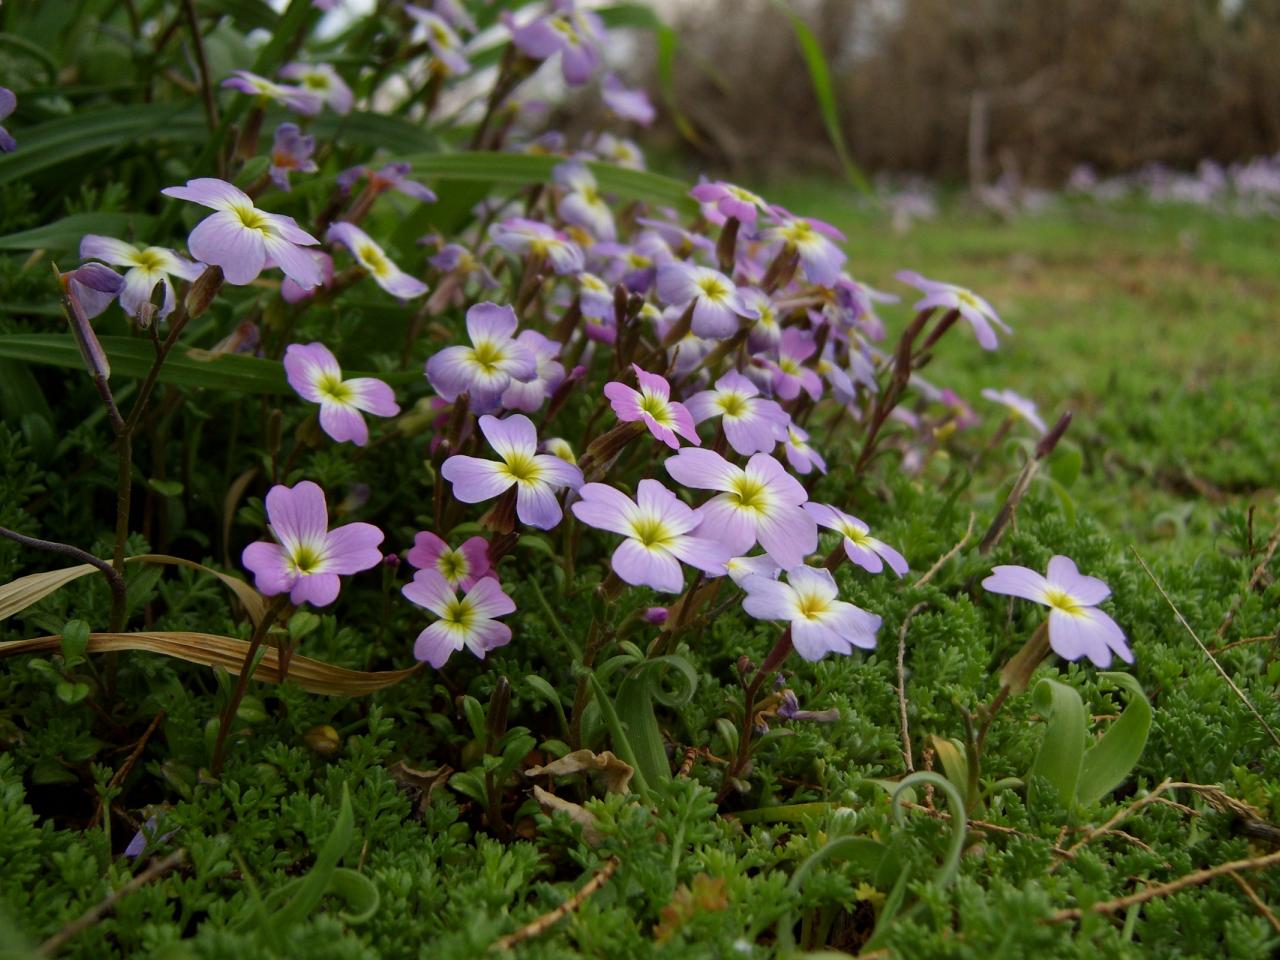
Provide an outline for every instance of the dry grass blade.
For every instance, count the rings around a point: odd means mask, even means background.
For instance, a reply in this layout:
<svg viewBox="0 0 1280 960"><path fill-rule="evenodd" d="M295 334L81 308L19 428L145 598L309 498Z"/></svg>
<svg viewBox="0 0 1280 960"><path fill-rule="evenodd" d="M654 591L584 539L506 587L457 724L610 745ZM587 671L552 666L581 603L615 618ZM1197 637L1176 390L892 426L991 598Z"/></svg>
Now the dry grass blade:
<svg viewBox="0 0 1280 960"><path fill-rule="evenodd" d="M87 653L103 653L115 651L143 651L161 654L205 666L223 668L236 673L241 667L250 644L232 637L192 632L141 632L137 633L91 633ZM290 659L288 679L309 692L337 696L362 696L395 685L418 671L420 666L403 670L371 672L351 670L297 655ZM61 637L47 636L33 639L0 644L0 658L27 653L51 652L59 649ZM254 679L274 683L280 681L278 650L268 647L253 675Z"/></svg>
<svg viewBox="0 0 1280 960"><path fill-rule="evenodd" d="M961 551L968 542L972 534L976 518L976 514L971 511L969 517L966 531L959 541L950 549L938 558L932 566L916 581L915 586L920 586L929 582L948 561Z"/></svg>
<svg viewBox="0 0 1280 960"><path fill-rule="evenodd" d="M1131 550L1146 574L1159 591L1179 622L1183 626L1236 695L1258 721L1273 741L1280 747L1280 737L1261 715L1257 709L1221 665L1178 609L1137 550L1131 546Z"/></svg>
<svg viewBox="0 0 1280 960"><path fill-rule="evenodd" d="M491 947L491 951L508 950L521 943L540 935L570 913L576 911L585 901L605 884L617 869L620 862L616 856L611 858L575 893L563 903L512 933L495 941Z"/></svg>
<svg viewBox="0 0 1280 960"><path fill-rule="evenodd" d="M0 587L0 620L8 618L60 589L67 584L84 576L97 572L95 567L89 564L81 564L75 566L23 576Z"/></svg>

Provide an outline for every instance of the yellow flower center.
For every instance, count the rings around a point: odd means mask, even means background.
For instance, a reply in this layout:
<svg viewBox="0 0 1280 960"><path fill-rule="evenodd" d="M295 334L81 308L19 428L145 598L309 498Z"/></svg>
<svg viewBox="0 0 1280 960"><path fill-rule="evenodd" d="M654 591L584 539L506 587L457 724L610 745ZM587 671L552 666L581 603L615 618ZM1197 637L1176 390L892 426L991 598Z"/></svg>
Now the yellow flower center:
<svg viewBox="0 0 1280 960"><path fill-rule="evenodd" d="M729 288L718 278L714 277L707 277L698 281L697 285L702 291L703 296L709 300L718 301L727 297L730 292Z"/></svg>
<svg viewBox="0 0 1280 960"><path fill-rule="evenodd" d="M304 544L299 546L289 558L294 574L305 575L316 572L321 565L324 559L321 553L310 546Z"/></svg>
<svg viewBox="0 0 1280 960"><path fill-rule="evenodd" d="M733 480L733 490L729 492L730 500L737 500L735 505L745 510L763 511L768 502L767 488L764 483L748 475Z"/></svg>
<svg viewBox="0 0 1280 960"><path fill-rule="evenodd" d="M349 386L337 376L330 373L320 375L316 382L316 389L323 396L339 404L349 404L353 397L353 392Z"/></svg>
<svg viewBox="0 0 1280 960"><path fill-rule="evenodd" d="M1084 609L1076 599L1064 591L1052 588L1045 591L1044 600L1051 607L1072 616L1079 616Z"/></svg>
<svg viewBox="0 0 1280 960"><path fill-rule="evenodd" d="M779 368L785 373L789 375L799 375L801 371L801 365L791 357L784 355L779 359L778 364Z"/></svg>
<svg viewBox="0 0 1280 960"><path fill-rule="evenodd" d="M504 352L499 345L489 340L483 340L473 346L472 355L472 360L477 365L487 374L491 374L497 371L499 365L504 358Z"/></svg>
<svg viewBox="0 0 1280 960"><path fill-rule="evenodd" d="M972 308L979 309L979 304L976 296L970 290L958 289L956 292L957 299L963 304Z"/></svg>
<svg viewBox="0 0 1280 960"><path fill-rule="evenodd" d="M447 603L442 621L460 632L467 631L475 621L476 615L472 605L466 598L452 600Z"/></svg>
<svg viewBox="0 0 1280 960"><path fill-rule="evenodd" d="M667 399L656 395L646 389L641 392L640 410L660 424L666 426L674 422L670 406Z"/></svg>
<svg viewBox="0 0 1280 960"><path fill-rule="evenodd" d="M269 222L265 214L252 205L239 204L233 205L232 210L245 228L265 234L268 232Z"/></svg>
<svg viewBox="0 0 1280 960"><path fill-rule="evenodd" d="M469 566L466 558L459 551L445 550L437 560L437 567L442 576L451 583L455 583L467 575Z"/></svg>
<svg viewBox="0 0 1280 960"><path fill-rule="evenodd" d="M328 75L317 72L306 74L303 78L303 84L306 88L319 91L327 91L330 86L330 81Z"/></svg>
<svg viewBox="0 0 1280 960"><path fill-rule="evenodd" d="M792 244L798 246L806 244L815 238L816 232L810 224L802 220L795 220L782 229L782 236Z"/></svg>
<svg viewBox="0 0 1280 960"><path fill-rule="evenodd" d="M134 266L149 271L162 271L166 262L164 253L154 248L148 248L134 255Z"/></svg>
<svg viewBox="0 0 1280 960"><path fill-rule="evenodd" d="M796 603L797 611L800 615L809 620L818 619L827 609L829 602L815 593L801 593L797 591Z"/></svg>
<svg viewBox="0 0 1280 960"><path fill-rule="evenodd" d="M668 545L674 539L672 534L657 517L640 517L632 522L632 536L647 548L660 547Z"/></svg>
<svg viewBox="0 0 1280 960"><path fill-rule="evenodd" d="M723 393L719 398L719 403L723 416L736 418L745 415L748 410L748 401L746 397L736 392Z"/></svg>
<svg viewBox="0 0 1280 960"><path fill-rule="evenodd" d="M518 483L528 483L540 480L542 473L541 468L535 463L533 455L519 451L511 454L505 461L505 466L507 474Z"/></svg>
<svg viewBox="0 0 1280 960"><path fill-rule="evenodd" d="M379 277L384 277L393 271L392 264L382 251L372 244L360 244L356 250L356 256L366 267L372 273Z"/></svg>

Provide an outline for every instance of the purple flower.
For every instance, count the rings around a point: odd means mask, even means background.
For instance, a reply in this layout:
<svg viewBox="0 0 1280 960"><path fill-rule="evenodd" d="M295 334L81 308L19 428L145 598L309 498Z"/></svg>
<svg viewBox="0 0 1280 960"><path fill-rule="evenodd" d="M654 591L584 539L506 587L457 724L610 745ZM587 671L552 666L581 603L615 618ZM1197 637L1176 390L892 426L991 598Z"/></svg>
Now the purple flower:
<svg viewBox="0 0 1280 960"><path fill-rule="evenodd" d="M0 120L7 119L15 111L17 104L17 99L13 92L7 88L0 87ZM16 149L17 144L13 137L4 127L0 125L0 152L9 153Z"/></svg>
<svg viewBox="0 0 1280 960"><path fill-rule="evenodd" d="M759 351L776 349L781 340L782 330L778 310L769 296L759 289L753 288L740 288L740 293L743 303L757 314L750 327L748 345L752 350Z"/></svg>
<svg viewBox="0 0 1280 960"><path fill-rule="evenodd" d="M578 9L575 0L556 0L552 13L538 17L523 26L516 26L510 14L504 15L503 22L511 32L513 43L525 55L536 60L546 60L557 53L561 53L561 69L566 83L572 86L583 85L599 65L605 32L604 24L595 13Z"/></svg>
<svg viewBox="0 0 1280 960"><path fill-rule="evenodd" d="M326 236L328 243L339 243L346 247L361 265L385 291L403 300L411 299L425 294L428 290L427 284L407 274L389 259L381 247L360 228L348 222L337 222L330 226Z"/></svg>
<svg viewBox="0 0 1280 960"><path fill-rule="evenodd" d="M158 846L177 834L176 830L160 834L157 816L151 815L144 823L141 829L136 832L123 852L123 856L130 859L135 859L141 856L153 846Z"/></svg>
<svg viewBox="0 0 1280 960"><path fill-rule="evenodd" d="M547 224L522 218L512 218L492 225L489 230L489 237L502 249L517 256L529 256L545 259L559 275L576 274L584 268L584 257L581 248L564 235Z"/></svg>
<svg viewBox="0 0 1280 960"><path fill-rule="evenodd" d="M440 618L421 632L414 643L414 657L439 670L452 654L466 648L482 660L489 651L511 642L511 628L493 618L515 612L516 606L495 578L485 577L466 590L461 600L445 578L435 571L423 569L416 572L413 580L402 587L402 594L412 602L429 610Z"/></svg>
<svg viewBox="0 0 1280 960"><path fill-rule="evenodd" d="M504 408L531 413L539 409L545 400L565 379L565 369L557 359L562 345L533 330L523 330L516 339L516 343L524 346L535 356L536 368L533 378L527 381L511 380L502 394L501 404Z"/></svg>
<svg viewBox="0 0 1280 960"><path fill-rule="evenodd" d="M827 466L823 457L808 444L809 434L802 428L794 424L788 425L784 442L784 453L790 466L799 474L806 475L816 468L822 474L827 473Z"/></svg>
<svg viewBox="0 0 1280 960"><path fill-rule="evenodd" d="M100 263L90 262L74 270L60 274L59 279L77 311L88 321L102 314L122 290L125 282L116 272Z"/></svg>
<svg viewBox="0 0 1280 960"><path fill-rule="evenodd" d="M842 275L835 284L836 304L846 323L859 325L869 338L880 341L885 336L885 328L875 309L875 302L895 303L900 300L897 296L880 291Z"/></svg>
<svg viewBox="0 0 1280 960"><path fill-rule="evenodd" d="M761 397L757 386L740 373L731 370L717 381L714 389L700 392L689 398L686 404L696 424L719 415L725 437L736 452L745 456L758 452L770 452L778 442L785 438L789 417L776 402Z"/></svg>
<svg viewBox="0 0 1280 960"><path fill-rule="evenodd" d="M736 584L741 585L744 578L753 575L763 576L769 579L777 579L782 570L766 553L752 556L741 556L731 558L726 565L727 574Z"/></svg>
<svg viewBox="0 0 1280 960"><path fill-rule="evenodd" d="M730 183L724 181L702 182L690 190L690 196L715 212L716 216L710 219L718 225L723 224L728 218L735 218L744 224L753 224L756 220L759 212L768 210L768 206L763 199L756 194Z"/></svg>
<svg viewBox="0 0 1280 960"><path fill-rule="evenodd" d="M606 384L603 391L619 420L624 422L643 421L652 435L674 449L679 449L678 435L695 446L700 444L693 418L684 405L670 399L670 385L664 377L644 371L638 365L632 364L640 390L636 390L618 381L612 381Z"/></svg>
<svg viewBox="0 0 1280 960"><path fill-rule="evenodd" d="M831 286L836 283L847 257L834 241L843 242L845 238L836 228L815 219L794 217L782 208L776 206L770 209L774 215L781 218L781 223L763 231L763 239L770 242L779 242L797 254L806 279L821 286Z"/></svg>
<svg viewBox="0 0 1280 960"><path fill-rule="evenodd" d="M635 141L606 132L601 132L591 139L589 148L593 154L602 160L628 169L645 170L645 161L643 152Z"/></svg>
<svg viewBox="0 0 1280 960"><path fill-rule="evenodd" d="M584 316L596 320L611 322L616 319L613 291L607 283L593 273L583 271L575 277L579 288L580 308Z"/></svg>
<svg viewBox="0 0 1280 960"><path fill-rule="evenodd" d="M537 374L537 359L532 350L512 337L518 324L514 310L510 306L487 302L471 306L466 315L466 324L471 346L454 346L438 351L426 363L426 375L433 388L446 400L453 401L464 392L475 391L488 398L495 398L505 391L512 380L529 380Z"/></svg>
<svg viewBox="0 0 1280 960"><path fill-rule="evenodd" d="M424 30L427 44L447 75L464 75L469 69L469 63L463 52L464 44L449 22L439 14L411 4L406 4L405 9Z"/></svg>
<svg viewBox="0 0 1280 960"><path fill-rule="evenodd" d="M820 526L836 531L842 536L844 550L851 561L871 573L881 573L886 564L901 578L909 569L906 560L896 549L869 535L869 527L862 521L830 505L809 502L803 507Z"/></svg>
<svg viewBox="0 0 1280 960"><path fill-rule="evenodd" d="M161 321L171 313L176 303L170 275L192 282L203 272L203 268L167 248L153 247L140 248L117 239L98 235L86 235L81 241L80 256L85 259L96 259L115 266L126 268L123 285L119 292L121 307L131 317L148 321L152 312L151 297L156 283L163 284L163 301L156 315Z"/></svg>
<svg viewBox="0 0 1280 960"><path fill-rule="evenodd" d="M616 229L611 209L599 193L597 180L582 160L571 160L554 167L553 174L554 183L566 189L557 206L558 215L568 224L582 228L599 240L611 241L616 238Z"/></svg>
<svg viewBox="0 0 1280 960"><path fill-rule="evenodd" d="M731 336L739 329L740 318L755 319L758 312L746 302L731 279L715 270L682 262L663 265L657 272L657 293L664 303L682 309L693 303L692 332L699 337L721 339Z"/></svg>
<svg viewBox="0 0 1280 960"><path fill-rule="evenodd" d="M925 293L925 297L914 304L913 309L920 311L931 308L957 311L970 325L980 346L988 350L994 350L998 344L995 326L1010 334L1010 328L1002 321L988 302L971 291L958 286L930 280L913 271L901 271L894 276L905 283L916 287Z"/></svg>
<svg viewBox="0 0 1280 960"><path fill-rule="evenodd" d="M646 92L642 89L628 89L615 74L607 74L602 82L602 97L608 109L620 119L632 121L646 127L652 124L656 116L654 108Z"/></svg>
<svg viewBox="0 0 1280 960"><path fill-rule="evenodd" d="M576 490L583 484L581 470L553 455L537 453L536 431L531 421L520 413L502 419L487 415L478 418L481 431L502 462L490 461L471 456L455 455L446 460L441 469L442 476L452 484L454 497L466 503L478 503L498 496L514 485L517 489L516 512L521 522L544 530L554 528L562 519L562 510L554 492L563 486Z"/></svg>
<svg viewBox="0 0 1280 960"><path fill-rule="evenodd" d="M1050 646L1063 658L1074 661L1086 656L1098 667L1109 667L1113 652L1128 664L1135 660L1126 643L1125 634L1113 620L1096 606L1110 595L1110 589L1102 580L1080 574L1074 561L1065 556L1055 555L1049 560L1047 577L1026 567L1013 565L998 565L982 584L987 591L1027 599L1050 607L1048 626Z"/></svg>
<svg viewBox="0 0 1280 960"><path fill-rule="evenodd" d="M235 70L233 75L222 82L223 87L236 90L264 101L275 101L300 114L310 116L318 114L323 107L324 99L317 93L302 87L279 84L246 70Z"/></svg>
<svg viewBox="0 0 1280 960"><path fill-rule="evenodd" d="M578 490L581 497L571 508L576 517L588 525L620 534L627 538L617 548L612 557L613 570L627 583L670 593L679 593L685 584L680 560L714 576L723 575L730 553L719 541L691 534L700 522L694 511L655 479L640 480L635 501L609 486L598 483L587 483Z"/></svg>
<svg viewBox="0 0 1280 960"><path fill-rule="evenodd" d="M245 285L255 280L267 265L268 258L303 289L313 288L321 282L320 267L303 247L318 244L317 240L299 227L292 217L258 210L247 195L229 183L213 178L197 178L188 181L185 186L168 187L160 191L167 196L199 204L217 211L196 225L188 239L188 248L196 261L221 267L227 282L233 285Z"/></svg>
<svg viewBox="0 0 1280 960"><path fill-rule="evenodd" d="M309 604L326 607L339 593L339 576L353 574L377 566L383 558L377 546L383 541L383 532L372 524L360 522L348 524L329 530L325 495L320 487L311 481L302 481L292 488L277 484L266 495L266 509L270 528L278 543L259 541L247 546L242 555L242 564L254 574L257 589L268 597L288 592L293 605Z"/></svg>
<svg viewBox="0 0 1280 960"><path fill-rule="evenodd" d="M799 565L788 572L788 583L756 575L745 577L740 584L747 594L743 602L744 611L758 619L790 622L792 641L797 652L808 661L818 661L828 653L851 654L853 646L873 650L881 618L854 605L837 599L838 590L830 571Z"/></svg>
<svg viewBox="0 0 1280 960"><path fill-rule="evenodd" d="M751 457L745 469L734 465L710 450L685 448L665 462L666 471L679 483L697 489L723 491L699 508L704 530L724 543L735 556L745 554L757 541L777 564L785 569L797 566L818 547L817 524L800 506L808 500L805 489L770 454L758 453Z"/></svg>
<svg viewBox="0 0 1280 960"><path fill-rule="evenodd" d="M288 345L283 363L289 385L304 399L320 405L319 422L324 432L337 442L351 441L358 446L364 446L368 439L368 429L361 411L382 417L396 416L400 411L391 388L381 380L365 377L343 380L340 367L334 355L322 343L300 344Z"/></svg>
<svg viewBox="0 0 1280 960"><path fill-rule="evenodd" d="M790 326L782 332L778 348L778 361L768 360L765 365L773 373L772 386L775 394L785 400L794 400L803 388L815 402L822 396L822 382L816 372L804 366L804 362L815 352L816 346L813 336L806 331Z"/></svg>
<svg viewBox="0 0 1280 960"><path fill-rule="evenodd" d="M495 576L489 560L487 542L483 537L474 536L466 540L456 549L450 548L444 540L435 534L426 531L415 534L414 545L406 555L407 561L416 568L434 571L444 578L451 588L467 591L480 579L487 576Z"/></svg>
<svg viewBox="0 0 1280 960"><path fill-rule="evenodd" d="M326 63L310 64L294 62L286 65L278 72L282 78L297 82L302 88L315 94L336 113L343 115L350 113L354 105L354 96L352 90L332 66Z"/></svg>
<svg viewBox="0 0 1280 960"><path fill-rule="evenodd" d="M310 248L306 252L316 264L320 272L320 283L316 286L304 289L291 278L286 276L282 281L280 290L282 299L287 303L294 304L301 302L314 296L318 291L331 285L333 280L333 259L327 252L317 248Z"/></svg>
<svg viewBox="0 0 1280 960"><path fill-rule="evenodd" d="M339 174L337 181L340 188L348 192L360 180L367 177L369 181L368 188L375 197L390 190L395 190L412 199L427 203L435 202L437 198L434 192L419 182L408 179L407 174L412 170L408 163L389 163L376 170L363 165L350 168Z"/></svg>
<svg viewBox="0 0 1280 960"><path fill-rule="evenodd" d="M447 243L430 260L431 264L444 273L452 274L463 280L475 275L481 287L487 289L497 289L500 285L491 272L478 257L465 247L455 243Z"/></svg>
<svg viewBox="0 0 1280 960"><path fill-rule="evenodd" d="M1039 415L1036 403L1028 398L1024 397L1010 389L998 390L990 388L984 388L981 392L982 397L1005 406L1013 416L1026 421L1041 435L1047 432L1046 425Z"/></svg>
<svg viewBox="0 0 1280 960"><path fill-rule="evenodd" d="M459 0L434 0L433 6L436 13L443 18L456 30L472 33L477 32L477 23Z"/></svg>
<svg viewBox="0 0 1280 960"><path fill-rule="evenodd" d="M274 183L282 190L288 192L291 188L289 177L291 171L306 173L316 172L318 168L312 157L315 149L315 137L302 135L298 126L292 123L283 123L276 128L268 173Z"/></svg>

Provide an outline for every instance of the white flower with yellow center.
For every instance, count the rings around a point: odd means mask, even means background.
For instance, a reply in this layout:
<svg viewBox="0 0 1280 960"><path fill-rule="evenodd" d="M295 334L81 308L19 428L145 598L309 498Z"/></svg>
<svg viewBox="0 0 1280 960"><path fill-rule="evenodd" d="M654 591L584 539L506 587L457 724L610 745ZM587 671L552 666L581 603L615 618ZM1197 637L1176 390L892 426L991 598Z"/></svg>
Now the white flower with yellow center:
<svg viewBox="0 0 1280 960"><path fill-rule="evenodd" d="M152 293L157 284L163 284L162 303L154 314L161 321L171 313L175 305L171 275L193 282L202 272L204 267L190 261L167 248L151 246L141 248L117 239L98 235L86 235L81 241L80 256L85 259L94 259L126 269L124 276L124 285L119 294L120 305L129 316L145 321L150 319Z"/></svg>
<svg viewBox="0 0 1280 960"><path fill-rule="evenodd" d="M381 247L360 228L351 223L337 222L330 227L326 236L327 242L344 245L360 264L384 290L403 300L411 299L425 294L429 289L426 284L402 271L385 253Z"/></svg>
<svg viewBox="0 0 1280 960"><path fill-rule="evenodd" d="M788 622L796 651L806 660L817 661L830 652L850 654L853 648L874 649L881 618L838 598L838 590L830 571L798 565L788 572L786 583L758 575L748 575L739 583L746 593L742 606L748 614L758 619Z"/></svg>

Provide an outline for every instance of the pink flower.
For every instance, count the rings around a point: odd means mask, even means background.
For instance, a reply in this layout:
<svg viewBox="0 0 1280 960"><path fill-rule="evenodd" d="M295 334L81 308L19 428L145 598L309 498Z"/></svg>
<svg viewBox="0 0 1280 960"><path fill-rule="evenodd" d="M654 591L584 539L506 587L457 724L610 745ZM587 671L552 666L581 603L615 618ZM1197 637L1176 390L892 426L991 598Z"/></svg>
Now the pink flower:
<svg viewBox="0 0 1280 960"><path fill-rule="evenodd" d="M338 222L331 225L326 235L327 242L343 244L373 278L377 284L389 293L403 300L415 298L428 292L428 286L418 279L407 274L388 258L383 249L362 230L353 224L345 222Z"/></svg>
<svg viewBox="0 0 1280 960"><path fill-rule="evenodd" d="M842 534L844 550L851 561L871 573L881 573L886 564L901 578L909 569L906 560L896 549L869 535L869 527L862 521L832 506L811 502L804 505L804 509L821 526Z"/></svg>
<svg viewBox="0 0 1280 960"><path fill-rule="evenodd" d="M163 285L162 304L154 315L161 321L171 313L176 303L170 276L193 281L203 272L203 268L168 248L149 246L144 249L114 238L96 235L87 235L81 240L80 257L87 259L94 259L126 269L123 286L119 293L120 305L126 314L137 319L150 319L152 291L158 283Z"/></svg>
<svg viewBox="0 0 1280 960"><path fill-rule="evenodd" d="M270 528L278 543L259 541L247 546L242 555L242 564L254 574L257 589L268 597L288 592L293 605L309 603L315 606L326 606L338 596L340 575L348 575L372 568L381 562L383 556L377 548L383 539L383 532L372 524L360 522L348 524L329 530L325 496L320 487L311 481L303 481L292 487L275 485L266 495L266 509Z"/></svg>
<svg viewBox="0 0 1280 960"><path fill-rule="evenodd" d="M483 537L474 536L465 541L456 549L450 548L442 538L430 532L420 532L415 535L414 546L406 555L407 561L416 568L436 571L447 581L450 587L468 590L481 578L494 575L489 561L487 541Z"/></svg>
<svg viewBox="0 0 1280 960"><path fill-rule="evenodd" d="M675 262L660 267L657 272L657 292L663 302L683 310L693 302L692 332L699 337L722 339L730 336L739 329L741 318L756 319L758 313L746 300L730 278L715 270L682 262Z"/></svg>
<svg viewBox="0 0 1280 960"><path fill-rule="evenodd" d="M689 398L686 405L697 423L719 415L725 437L736 452L745 456L758 452L770 452L785 435L790 418L776 402L761 397L755 384L737 371L729 371L716 382L714 389L701 392Z"/></svg>
<svg viewBox="0 0 1280 960"><path fill-rule="evenodd" d="M426 375L433 388L444 398L451 401L467 391L479 392L489 397L498 397L513 380L528 381L537 374L537 359L533 351L513 337L518 323L514 310L510 306L484 302L472 306L467 312L466 324L471 346L454 346L438 351L426 363Z"/></svg>
<svg viewBox="0 0 1280 960"><path fill-rule="evenodd" d="M838 599L838 590L830 571L798 565L788 572L789 584L758 575L744 577L740 584L746 592L742 608L757 619L789 622L792 641L797 652L808 661L818 661L828 653L851 654L853 646L873 650L882 618Z"/></svg>
<svg viewBox="0 0 1280 960"><path fill-rule="evenodd" d="M1077 660L1086 656L1098 667L1109 667L1113 652L1128 664L1135 660L1121 628L1104 612L1096 608L1111 592L1106 583L1099 579L1080 574L1074 561L1065 556L1055 555L1049 560L1047 577L1026 567L1014 565L998 565L982 584L987 591L1031 600L1051 608L1048 623L1050 647L1066 660Z"/></svg>
<svg viewBox="0 0 1280 960"><path fill-rule="evenodd" d="M1041 435L1047 432L1046 425L1038 413L1036 403L1028 398L1022 396L1011 389L997 390L990 388L985 388L980 392L984 398L993 402L1003 405L1015 418L1024 420L1028 423Z"/></svg>
<svg viewBox="0 0 1280 960"><path fill-rule="evenodd" d="M980 346L988 350L994 350L998 344L995 326L1007 333L1012 332L987 301L966 288L930 280L913 271L901 271L895 275L897 279L921 290L926 296L914 304L913 308L918 312L929 308L954 309L969 323Z"/></svg>
<svg viewBox="0 0 1280 960"><path fill-rule="evenodd" d="M768 206L760 196L752 192L725 181L702 182L690 190L690 196L704 205L704 210L709 207L718 215L718 225L722 224L729 218L735 218L744 224L753 224L756 220L759 212L768 210Z"/></svg>
<svg viewBox="0 0 1280 960"><path fill-rule="evenodd" d="M616 549L612 558L612 568L625 582L671 593L679 593L685 585L680 560L714 576L723 575L730 553L720 541L692 534L700 521L694 511L655 479L640 480L635 501L606 484L588 483L579 488L581 499L572 505L573 514L588 525L620 534L627 538Z"/></svg>
<svg viewBox="0 0 1280 960"><path fill-rule="evenodd" d="M351 441L358 446L364 446L368 439L368 429L361 412L386 417L397 415L400 411L391 388L380 379L361 377L343 381L340 367L334 355L321 343L288 345L283 363L289 384L303 398L320 405L319 421L324 432L337 442Z"/></svg>
<svg viewBox="0 0 1280 960"><path fill-rule="evenodd" d="M513 485L517 487L516 511L520 521L540 529L551 529L561 521L562 510L556 498L556 490L565 487L577 490L583 483L582 471L554 455L537 453L537 436L532 422L522 414L514 414L502 420L488 414L479 418L480 429L491 446L501 458L501 463L457 454L446 460L441 469L442 476L452 484L454 497L466 503L477 503L497 497Z"/></svg>
<svg viewBox="0 0 1280 960"><path fill-rule="evenodd" d="M815 401L822 397L822 383L817 373L802 364L817 350L813 335L794 327L789 327L782 332L778 350L778 361L768 360L765 365L773 372L773 391L784 400L796 399L802 388Z"/></svg>
<svg viewBox="0 0 1280 960"><path fill-rule="evenodd" d="M233 185L214 178L197 178L188 181L185 186L169 187L161 191L164 195L202 205L217 211L196 226L188 238L188 249L196 260L222 268L226 282L235 285L246 285L256 279L267 265L268 258L303 289L309 289L321 284L321 271L316 262L303 247L318 244L317 239L301 229L292 217L258 210L250 197Z"/></svg>
<svg viewBox="0 0 1280 960"><path fill-rule="evenodd" d="M624 120L629 120L646 127L652 124L655 118L655 110L646 92L642 89L628 89L615 74L608 74L602 82L602 96L605 104L614 115Z"/></svg>
<svg viewBox="0 0 1280 960"><path fill-rule="evenodd" d="M723 491L698 509L703 520L700 529L724 543L734 556L744 555L757 541L778 565L785 569L800 565L805 557L816 550L818 541L816 522L800 507L808 498L805 490L770 454L758 453L751 457L745 469L734 465L713 451L685 448L664 463L668 473L678 482L692 488Z"/></svg>
<svg viewBox="0 0 1280 960"><path fill-rule="evenodd" d="M422 631L414 643L414 657L438 669L444 665L452 654L466 648L482 660L489 651L511 642L511 628L493 618L515 612L516 606L494 577L481 578L459 598L454 589L437 571L424 569L416 572L413 580L402 587L402 594L412 602L429 610L440 618Z"/></svg>
<svg viewBox="0 0 1280 960"><path fill-rule="evenodd" d="M682 403L670 400L670 386L664 377L644 371L633 363L640 391L636 390L618 381L611 381L605 385L604 392L619 420L624 422L643 421L653 436L675 449L679 449L678 435L695 446L700 444L692 416Z"/></svg>

